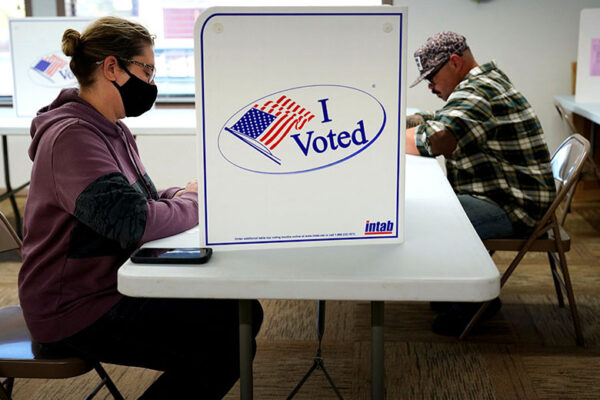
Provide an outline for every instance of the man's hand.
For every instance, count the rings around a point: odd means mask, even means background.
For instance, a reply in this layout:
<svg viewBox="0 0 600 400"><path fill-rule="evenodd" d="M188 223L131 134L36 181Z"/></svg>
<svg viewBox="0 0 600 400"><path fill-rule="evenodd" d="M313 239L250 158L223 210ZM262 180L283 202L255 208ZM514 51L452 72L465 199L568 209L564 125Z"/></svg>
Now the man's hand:
<svg viewBox="0 0 600 400"><path fill-rule="evenodd" d="M417 114L413 114L406 117L406 128L412 128L425 123L425 122L422 116Z"/></svg>

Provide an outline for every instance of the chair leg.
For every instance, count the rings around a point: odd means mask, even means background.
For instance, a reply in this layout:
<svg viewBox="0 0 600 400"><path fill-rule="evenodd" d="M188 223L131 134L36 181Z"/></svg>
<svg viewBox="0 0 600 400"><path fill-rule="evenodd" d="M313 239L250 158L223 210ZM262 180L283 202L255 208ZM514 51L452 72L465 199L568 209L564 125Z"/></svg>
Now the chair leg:
<svg viewBox="0 0 600 400"><path fill-rule="evenodd" d="M0 385L0 400L11 400L12 398L12 390L14 382L14 378L10 377L7 377Z"/></svg>
<svg viewBox="0 0 600 400"><path fill-rule="evenodd" d="M565 253L559 250L559 258L560 264L559 266L562 272L564 282L570 309L573 321L575 332L577 345L584 346L584 340L578 312L575 300L574 293L571 282L570 277L568 270L566 258Z"/></svg>
<svg viewBox="0 0 600 400"><path fill-rule="evenodd" d="M508 279L514 271L521 260L531 245L532 239L519 251L511 263L508 267L504 272L501 277L500 287L502 288L505 284ZM490 301L483 303L479 309L469 322L459 337L459 340L464 340L479 320L485 311L491 303Z"/></svg>
<svg viewBox="0 0 600 400"><path fill-rule="evenodd" d="M459 341L465 339L467 335L468 335L479 320L484 313L486 309L487 309L491 302L492 301L487 301L482 304L479 309L472 318L467 325L459 337Z"/></svg>
<svg viewBox="0 0 600 400"><path fill-rule="evenodd" d="M551 272L557 296L558 302L559 307L564 307L564 300L559 280L557 275L557 271L556 266L553 255L551 252L546 253L548 256Z"/></svg>
<svg viewBox="0 0 600 400"><path fill-rule="evenodd" d="M124 400L123 396L120 393L116 386L111 379L99 362L94 363L94 368L100 377L102 382L91 394L86 397L86 400L92 398L97 392L100 387L104 384L113 396L115 400Z"/></svg>

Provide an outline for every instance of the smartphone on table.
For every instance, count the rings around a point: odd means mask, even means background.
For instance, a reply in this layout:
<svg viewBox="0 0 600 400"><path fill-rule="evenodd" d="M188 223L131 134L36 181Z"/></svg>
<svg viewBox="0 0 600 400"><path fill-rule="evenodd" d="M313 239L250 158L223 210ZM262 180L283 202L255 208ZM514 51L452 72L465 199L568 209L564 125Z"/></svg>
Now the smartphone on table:
<svg viewBox="0 0 600 400"><path fill-rule="evenodd" d="M212 248L141 248L136 250L131 256L131 261L135 263L168 264L202 264L207 262L210 258L212 254Z"/></svg>

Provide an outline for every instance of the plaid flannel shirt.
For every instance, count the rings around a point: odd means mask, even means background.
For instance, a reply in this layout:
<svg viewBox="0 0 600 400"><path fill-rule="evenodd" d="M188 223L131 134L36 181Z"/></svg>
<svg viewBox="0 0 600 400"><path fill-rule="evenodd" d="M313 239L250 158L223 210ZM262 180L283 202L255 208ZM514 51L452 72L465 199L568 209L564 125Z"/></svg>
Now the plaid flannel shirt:
<svg viewBox="0 0 600 400"><path fill-rule="evenodd" d="M503 208L518 230L529 231L543 215L555 198L555 185L550 164L550 157L539 120L525 97L513 87L507 76L493 62L473 68L451 93L445 106L433 114L421 113L426 123L418 127L415 134L417 147L422 155L431 155L429 137L442 130L448 130L453 133L457 141L457 148L446 161L448 178L456 194L468 194L494 203Z"/></svg>

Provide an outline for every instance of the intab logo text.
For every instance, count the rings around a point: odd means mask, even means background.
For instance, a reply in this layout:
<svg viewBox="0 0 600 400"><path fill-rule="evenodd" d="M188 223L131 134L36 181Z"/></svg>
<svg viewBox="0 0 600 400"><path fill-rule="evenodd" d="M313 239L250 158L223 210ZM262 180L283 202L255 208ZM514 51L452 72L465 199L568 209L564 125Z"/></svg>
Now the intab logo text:
<svg viewBox="0 0 600 400"><path fill-rule="evenodd" d="M365 235L383 235L392 234L393 232L394 223L389 220L386 222L371 222L367 219L365 227Z"/></svg>

